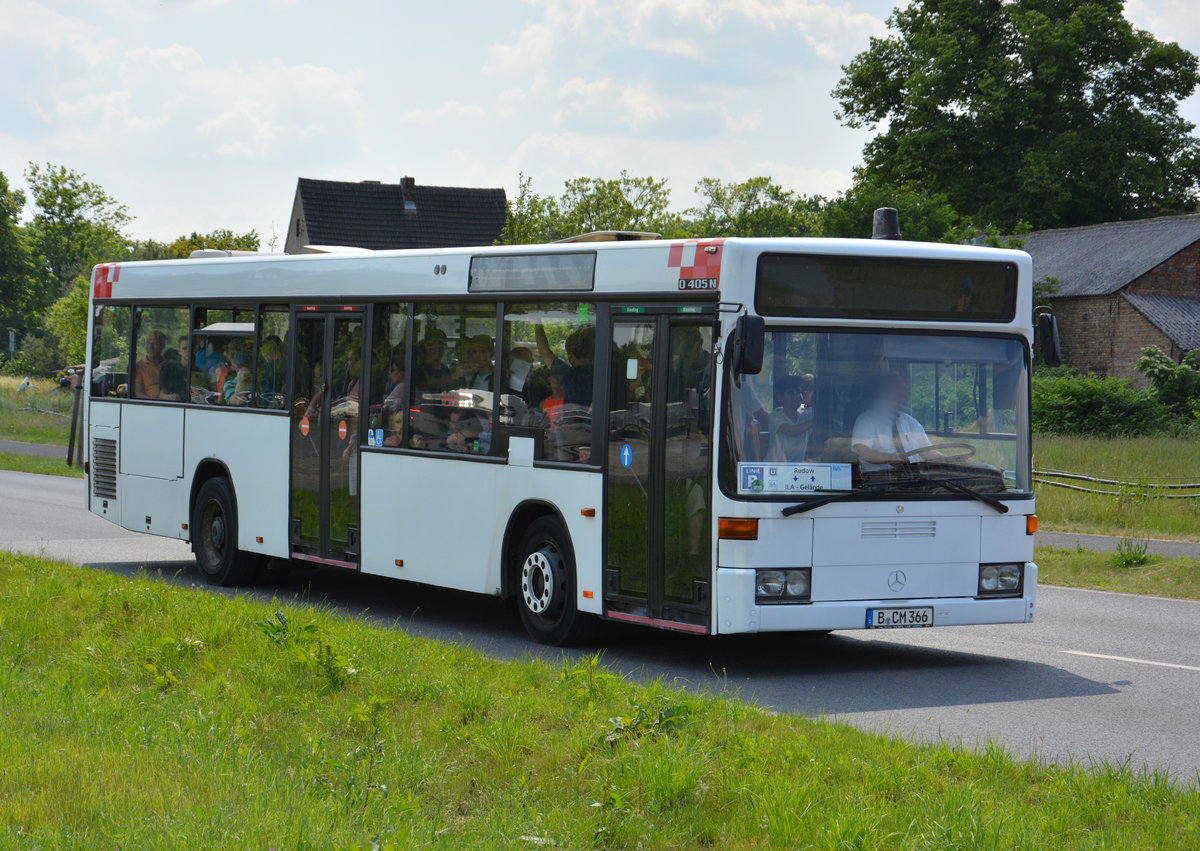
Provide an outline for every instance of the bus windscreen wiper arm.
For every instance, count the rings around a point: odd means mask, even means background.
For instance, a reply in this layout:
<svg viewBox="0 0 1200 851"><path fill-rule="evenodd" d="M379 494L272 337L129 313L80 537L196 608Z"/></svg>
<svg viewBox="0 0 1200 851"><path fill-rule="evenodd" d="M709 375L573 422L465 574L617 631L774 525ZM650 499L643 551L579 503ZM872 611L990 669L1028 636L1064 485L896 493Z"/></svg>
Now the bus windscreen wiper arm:
<svg viewBox="0 0 1200 851"><path fill-rule="evenodd" d="M832 503L845 500L868 493L876 493L877 491L859 488L848 491L843 491L821 498L783 508L780 513L785 517L806 512L823 506Z"/></svg>
<svg viewBox="0 0 1200 851"><path fill-rule="evenodd" d="M879 490L858 488L853 490L840 492L818 499L786 507L780 511L784 517L803 513L833 503L850 499L864 494L879 493ZM1003 502L989 495L980 493L951 480L927 478L923 480L943 487L949 490L972 498L984 503L1001 514L1008 513L1010 507Z"/></svg>
<svg viewBox="0 0 1200 851"><path fill-rule="evenodd" d="M1010 507L1005 503L989 495L978 492L949 479L942 479L928 478L923 481L931 482L954 492L965 495L984 503L1001 514L1008 513Z"/></svg>

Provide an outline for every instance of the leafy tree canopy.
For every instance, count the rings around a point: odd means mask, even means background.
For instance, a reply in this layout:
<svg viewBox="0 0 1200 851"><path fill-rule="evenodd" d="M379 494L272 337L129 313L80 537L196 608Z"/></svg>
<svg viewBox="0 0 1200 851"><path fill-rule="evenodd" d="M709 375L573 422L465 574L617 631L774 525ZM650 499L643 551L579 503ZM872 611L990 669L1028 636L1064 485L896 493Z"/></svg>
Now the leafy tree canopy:
<svg viewBox="0 0 1200 851"><path fill-rule="evenodd" d="M237 234L228 229L218 229L206 234L193 232L189 235L182 235L168 244L151 239L135 242L127 259L136 260L188 259L193 251L203 249L212 249L242 251L258 251L261 243L259 234L253 229L243 234Z"/></svg>
<svg viewBox="0 0 1200 851"><path fill-rule="evenodd" d="M88 273L95 263L122 258L125 253L125 239L121 231L133 220L126 207L113 199L98 185L86 179L83 174L63 166L30 163L25 173L35 209L32 222L28 226L32 247L42 272L43 284L38 293L38 308L42 308L66 292L75 279Z"/></svg>
<svg viewBox="0 0 1200 851"><path fill-rule="evenodd" d="M0 330L5 336L0 342L0 346L7 346L7 329L20 329L24 327L24 316L31 294L33 273L34 269L26 236L20 224L20 215L25 202L24 194L11 188L5 175L0 171Z"/></svg>
<svg viewBox="0 0 1200 851"><path fill-rule="evenodd" d="M839 118L852 127L885 127L865 148L865 176L885 185L923 186L943 195L955 209L976 221L1006 229L1025 219L1037 228L1078 225L1182 211L1195 207L1200 180L1200 140L1190 134L1195 127L1178 115L1178 106L1200 84L1200 66L1194 54L1133 27L1123 15L1123 0L915 0L888 19L894 35L872 39L869 48L851 61L834 93L840 105Z"/></svg>
<svg viewBox="0 0 1200 851"><path fill-rule="evenodd" d="M818 196L805 196L785 189L768 177L754 177L742 182L725 182L712 178L704 178L696 185L696 191L705 201L687 212L694 217L688 228L696 235L712 234L735 237L756 237L777 236L800 237L818 235L820 230L820 211L824 200Z"/></svg>

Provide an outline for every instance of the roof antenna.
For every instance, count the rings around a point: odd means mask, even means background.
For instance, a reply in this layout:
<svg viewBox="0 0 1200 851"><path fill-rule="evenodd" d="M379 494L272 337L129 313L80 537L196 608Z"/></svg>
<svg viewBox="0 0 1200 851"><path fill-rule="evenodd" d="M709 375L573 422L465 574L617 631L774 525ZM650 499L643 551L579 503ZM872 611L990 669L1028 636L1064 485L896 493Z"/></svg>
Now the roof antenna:
<svg viewBox="0 0 1200 851"><path fill-rule="evenodd" d="M902 238L899 227L897 209L888 207L882 207L875 210L873 217L872 239L891 240L901 240Z"/></svg>

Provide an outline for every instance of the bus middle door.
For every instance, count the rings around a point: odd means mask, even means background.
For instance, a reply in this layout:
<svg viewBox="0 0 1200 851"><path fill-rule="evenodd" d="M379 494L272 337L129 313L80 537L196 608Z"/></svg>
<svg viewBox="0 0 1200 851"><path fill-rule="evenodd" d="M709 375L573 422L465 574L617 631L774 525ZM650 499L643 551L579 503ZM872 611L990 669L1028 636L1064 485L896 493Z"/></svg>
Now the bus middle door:
<svg viewBox="0 0 1200 851"><path fill-rule="evenodd" d="M711 316L679 315L679 308L638 308L617 308L612 318L610 408L607 461L605 607L608 618L707 633L710 619L711 529L710 511L713 360L714 323Z"/></svg>
<svg viewBox="0 0 1200 851"><path fill-rule="evenodd" d="M296 315L292 399L290 512L291 551L294 558L357 569L359 556L359 410L362 382L363 318L358 306L308 306Z"/></svg>

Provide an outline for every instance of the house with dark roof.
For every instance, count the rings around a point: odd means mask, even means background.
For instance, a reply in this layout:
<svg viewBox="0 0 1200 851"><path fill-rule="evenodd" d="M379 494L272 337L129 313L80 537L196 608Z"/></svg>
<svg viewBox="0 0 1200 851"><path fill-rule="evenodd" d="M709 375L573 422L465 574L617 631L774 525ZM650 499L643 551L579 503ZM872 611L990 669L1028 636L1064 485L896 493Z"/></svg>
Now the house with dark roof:
<svg viewBox="0 0 1200 851"><path fill-rule="evenodd" d="M299 178L284 253L295 254L313 250L308 246L339 246L376 250L478 246L495 244L506 221L506 195L503 189L447 187L417 185L412 177L405 177L397 185L375 181L349 182Z"/></svg>
<svg viewBox="0 0 1200 851"><path fill-rule="evenodd" d="M1032 256L1034 279L1055 278L1058 289L1051 299L1059 321L1064 363L1084 371L1145 381L1133 368L1144 346L1157 346L1177 361L1189 350L1200 347L1200 214L1184 215L1037 232L1024 236L1024 249Z"/></svg>

